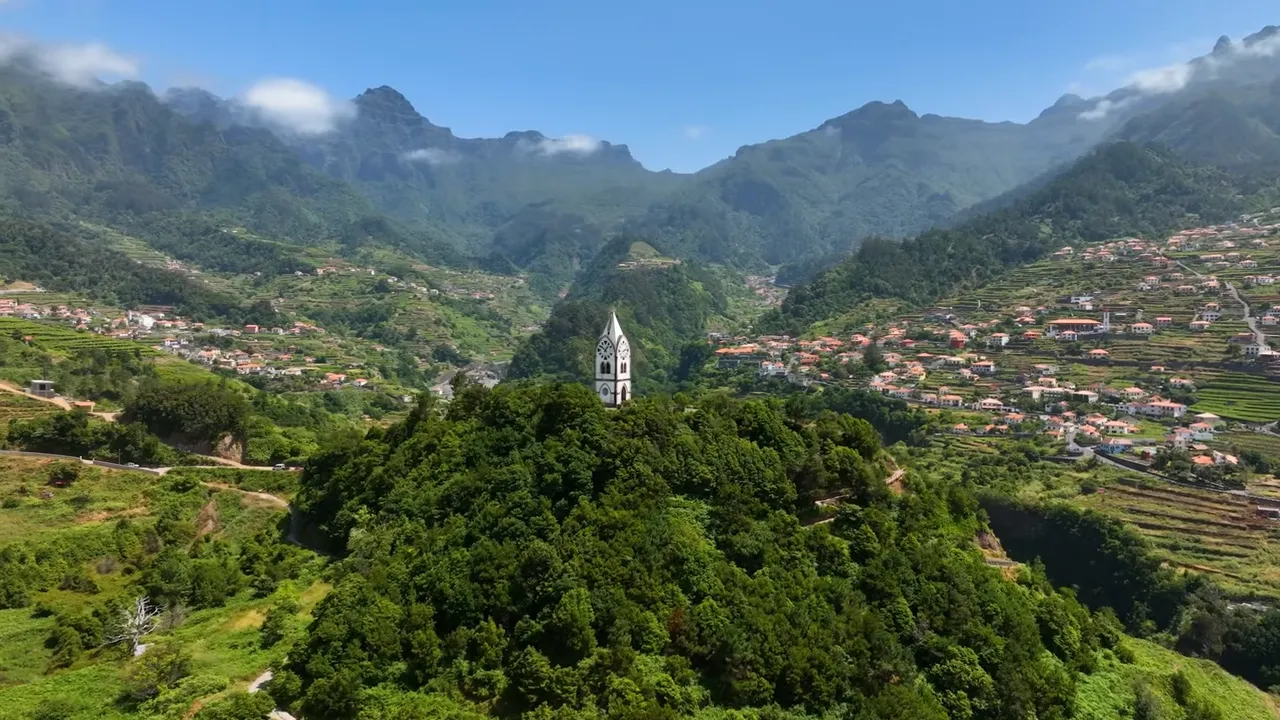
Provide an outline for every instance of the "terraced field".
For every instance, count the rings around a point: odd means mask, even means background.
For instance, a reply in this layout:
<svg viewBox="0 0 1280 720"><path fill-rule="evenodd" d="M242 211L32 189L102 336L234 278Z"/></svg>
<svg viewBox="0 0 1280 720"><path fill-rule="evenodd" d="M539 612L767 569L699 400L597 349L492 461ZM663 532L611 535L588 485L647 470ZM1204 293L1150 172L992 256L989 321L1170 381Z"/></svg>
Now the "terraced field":
<svg viewBox="0 0 1280 720"><path fill-rule="evenodd" d="M1220 434L1218 439L1223 445L1241 450L1252 450L1268 457L1280 460L1280 435L1239 431Z"/></svg>
<svg viewBox="0 0 1280 720"><path fill-rule="evenodd" d="M1211 412L1226 418L1248 422L1267 423L1280 420L1280 382L1265 377L1241 373L1204 371L1196 373L1198 402L1190 408L1195 412Z"/></svg>
<svg viewBox="0 0 1280 720"><path fill-rule="evenodd" d="M25 420L59 411L55 405L8 392L0 392L0 427L6 425L10 419Z"/></svg>
<svg viewBox="0 0 1280 720"><path fill-rule="evenodd" d="M155 350L142 343L99 335L84 331L77 331L69 327L40 323L9 317L0 317L0 333L30 337L32 343L47 351L56 353L97 349L131 351L138 351L144 354L156 354Z"/></svg>
<svg viewBox="0 0 1280 720"><path fill-rule="evenodd" d="M1079 497L1076 502L1122 520L1140 531L1171 566L1208 573L1234 594L1280 599L1280 523L1255 517L1257 503L1242 497L1168 485L1140 484L1137 480L1125 479L1109 485L1098 493Z"/></svg>

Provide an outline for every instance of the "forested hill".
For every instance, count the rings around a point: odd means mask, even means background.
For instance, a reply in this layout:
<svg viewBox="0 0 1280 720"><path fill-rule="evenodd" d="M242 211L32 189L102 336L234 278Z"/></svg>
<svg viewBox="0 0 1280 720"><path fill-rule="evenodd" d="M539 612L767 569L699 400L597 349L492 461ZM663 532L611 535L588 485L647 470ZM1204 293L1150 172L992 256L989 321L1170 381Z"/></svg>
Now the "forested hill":
<svg viewBox="0 0 1280 720"><path fill-rule="evenodd" d="M772 404L711 399L692 413L657 398L608 412L586 387L567 385L468 387L442 415L426 406L400 425L372 432L360 446L312 457L295 504L346 556L336 568L333 591L316 608L306 641L295 647L267 690L281 706L309 718L406 717L686 718L767 717L782 720L838 716L859 720L1072 717L1078 679L1101 645L1115 643L1117 626L1039 580L1011 584L984 563L972 539L981 526L973 501L928 485L896 497L884 486L877 434L865 421L830 414L806 417ZM795 517L797 499L818 483L851 488L850 507L829 525L803 528Z"/></svg>
<svg viewBox="0 0 1280 720"><path fill-rule="evenodd" d="M1271 81L1240 86L1211 86L1205 89L1185 92L1161 108L1135 118L1124 125L1118 133L1121 138L1138 142L1157 142L1193 161L1236 168L1247 168L1280 162L1280 77Z"/></svg>
<svg viewBox="0 0 1280 720"><path fill-rule="evenodd" d="M0 206L47 218L81 218L127 226L144 237L165 237L173 216L203 216L224 225L242 226L268 237L304 244L380 242L402 246L424 255L443 256L440 239L425 231L407 235L384 223L385 231L373 236L356 231L380 215L373 205L355 189L309 167L294 151L267 129L238 126L223 129L189 120L173 110L141 83L124 83L88 89L70 87L34 73L15 61L0 67ZM152 228L151 219L159 213L171 218Z"/></svg>
<svg viewBox="0 0 1280 720"><path fill-rule="evenodd" d="M814 322L839 313L864 300L877 297L897 298L924 305L956 290L985 283L1008 267L1030 262L1063 245L1078 241L1098 241L1127 235L1154 236L1196 222L1210 223L1228 220L1275 197L1275 179L1245 180L1219 169L1189 164L1162 148L1123 142L1105 146L1086 156L1062 174L1009 207L969 221L955 228L931 230L907 241L868 240L843 262L819 274L812 282L794 288L779 311L767 315L764 325L800 331Z"/></svg>
<svg viewBox="0 0 1280 720"><path fill-rule="evenodd" d="M19 279L35 283L49 290L81 294L123 307L141 305L174 305L181 314L200 320L219 318L238 324L250 322L265 325L278 324L280 319L268 301L249 306L237 299L178 273L142 265L106 247L81 226L71 223L45 223L24 218L0 214L0 279Z"/></svg>
<svg viewBox="0 0 1280 720"><path fill-rule="evenodd" d="M613 240L601 250L590 267L582 272L569 297L555 307L543 330L530 337L515 353L508 376L515 378L549 377L576 382L593 377L592 360L595 343L608 318L609 309L615 309L632 345L637 392L659 387L679 372L681 348L688 342L704 341L709 319L726 311L727 302L720 279L706 267L694 262L678 262L662 255L649 244L624 237Z"/></svg>
<svg viewBox="0 0 1280 720"><path fill-rule="evenodd" d="M717 261L788 263L835 250L847 250L869 234L904 238L938 223L964 207L1009 190L1054 166L1078 156L1103 137L1110 123L1082 121L1072 103L1050 109L1029 124L991 123L916 113L901 102L873 102L796 136L741 148L734 156L698 174L696 182L671 199L659 202L628 225L630 232L658 241L677 254Z"/></svg>

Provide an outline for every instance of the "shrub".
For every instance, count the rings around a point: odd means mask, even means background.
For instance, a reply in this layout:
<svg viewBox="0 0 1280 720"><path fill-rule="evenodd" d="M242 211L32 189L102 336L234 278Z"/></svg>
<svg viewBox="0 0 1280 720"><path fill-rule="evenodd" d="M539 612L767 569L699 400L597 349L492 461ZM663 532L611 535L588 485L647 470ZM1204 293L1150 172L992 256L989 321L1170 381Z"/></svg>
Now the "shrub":
<svg viewBox="0 0 1280 720"><path fill-rule="evenodd" d="M274 704L271 698L264 693L255 693L237 692L204 707L195 716L195 720L260 720L274 709Z"/></svg>
<svg viewBox="0 0 1280 720"><path fill-rule="evenodd" d="M269 610L260 629L260 640L263 648L269 648L280 642L287 634L293 615L298 611L295 602L283 601L272 606Z"/></svg>
<svg viewBox="0 0 1280 720"><path fill-rule="evenodd" d="M69 462L59 462L50 465L48 469L48 476L50 484L60 487L64 487L69 486L79 479L81 468Z"/></svg>
<svg viewBox="0 0 1280 720"><path fill-rule="evenodd" d="M74 715L79 708L66 700L61 698L52 698L41 701L27 717L31 720L63 720Z"/></svg>
<svg viewBox="0 0 1280 720"><path fill-rule="evenodd" d="M155 643L140 657L135 659L129 671L125 692L126 700L139 702L155 698L163 692L176 686L178 682L190 673L191 658L185 650L174 641Z"/></svg>

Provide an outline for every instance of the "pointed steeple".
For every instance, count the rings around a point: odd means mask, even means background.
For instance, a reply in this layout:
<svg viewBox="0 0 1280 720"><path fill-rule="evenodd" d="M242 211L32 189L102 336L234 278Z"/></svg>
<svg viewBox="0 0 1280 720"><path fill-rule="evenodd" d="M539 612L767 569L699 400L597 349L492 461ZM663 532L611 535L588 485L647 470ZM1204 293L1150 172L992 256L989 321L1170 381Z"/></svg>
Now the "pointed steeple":
<svg viewBox="0 0 1280 720"><path fill-rule="evenodd" d="M623 333L615 311L611 310L610 318L607 325L601 336L608 338L612 344L617 345L619 338L623 338Z"/></svg>
<svg viewBox="0 0 1280 720"><path fill-rule="evenodd" d="M631 398L631 352L629 342L622 330L615 312L611 310L609 319L596 345L595 360L596 369L595 376L596 392L607 407L619 407Z"/></svg>

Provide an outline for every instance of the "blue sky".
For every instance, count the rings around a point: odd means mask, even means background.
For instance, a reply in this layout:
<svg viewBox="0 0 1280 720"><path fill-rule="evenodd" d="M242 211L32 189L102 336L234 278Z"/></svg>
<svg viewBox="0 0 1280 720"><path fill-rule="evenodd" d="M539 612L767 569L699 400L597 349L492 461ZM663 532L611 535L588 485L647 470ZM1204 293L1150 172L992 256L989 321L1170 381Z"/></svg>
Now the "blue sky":
<svg viewBox="0 0 1280 720"><path fill-rule="evenodd" d="M242 95L265 79L297 79L341 99L385 83L403 92L423 115L463 136L497 136L512 130L537 129L551 136L583 135L626 144L647 167L691 171L730 155L740 146L801 132L870 101L903 99L915 111L994 120L1029 120L1064 92L1101 93L1123 84L1133 73L1202 55L1222 33L1237 39L1280 19L1275 0L1085 0L1052 3L1023 0L925 0L882 3L812 0L590 2L579 0L366 0L360 3L337 0L0 0L0 29L44 43L69 47L98 42L93 58L124 56L132 64L114 67L158 86L198 84L225 96ZM318 100L306 94L297 104Z"/></svg>

